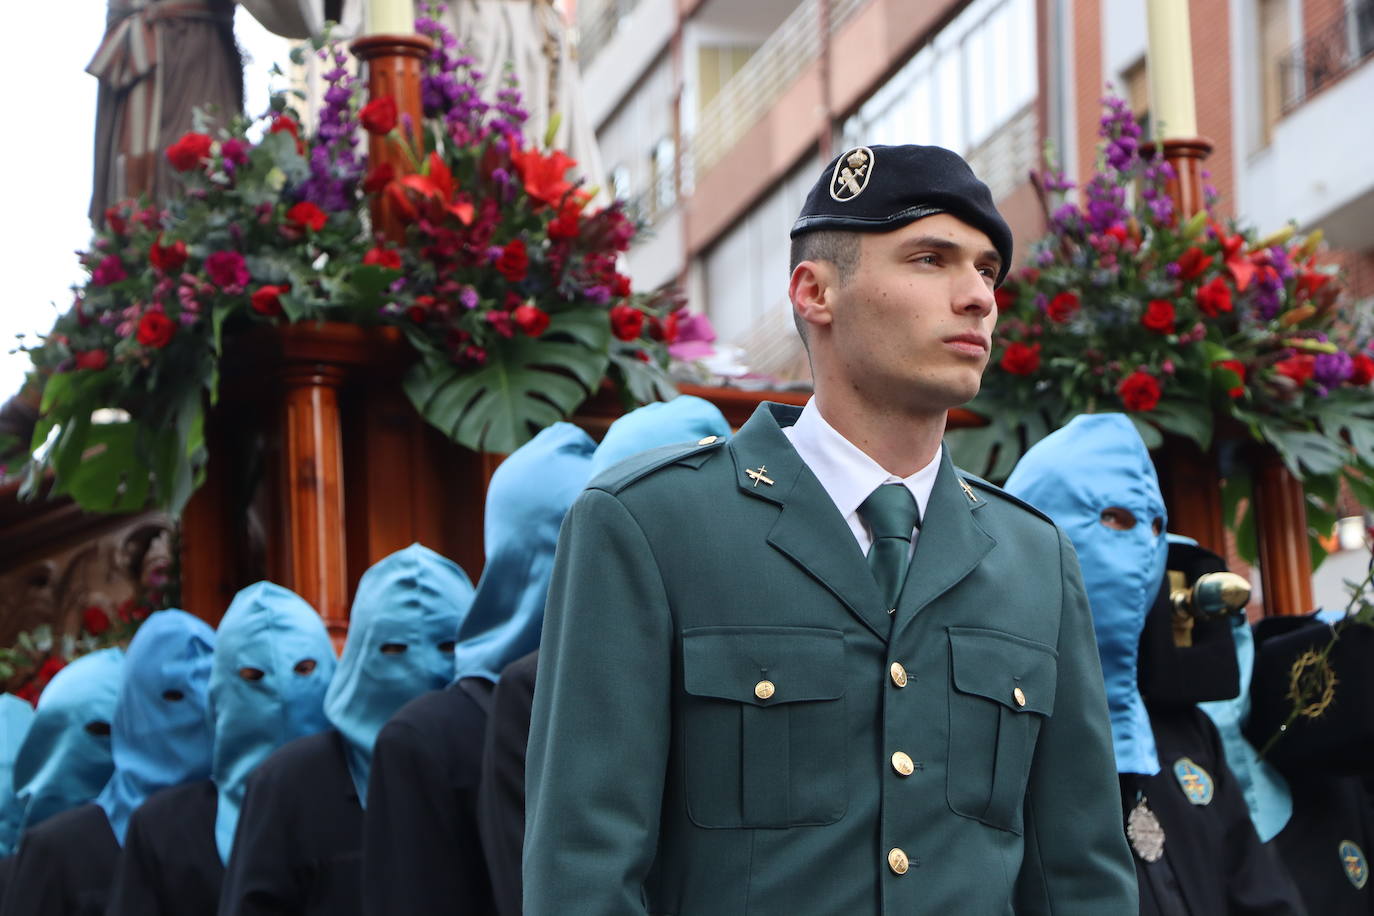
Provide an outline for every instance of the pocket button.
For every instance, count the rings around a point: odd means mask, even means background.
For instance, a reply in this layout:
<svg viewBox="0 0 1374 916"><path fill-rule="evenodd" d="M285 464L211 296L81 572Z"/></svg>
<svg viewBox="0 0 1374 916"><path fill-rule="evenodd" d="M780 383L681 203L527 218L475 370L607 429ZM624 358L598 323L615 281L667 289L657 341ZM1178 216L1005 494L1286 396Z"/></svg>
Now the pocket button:
<svg viewBox="0 0 1374 916"><path fill-rule="evenodd" d="M761 700L767 700L775 694L775 685L769 680L765 679L759 681L754 688L754 693L757 698Z"/></svg>
<svg viewBox="0 0 1374 916"><path fill-rule="evenodd" d="M1027 701L1026 696L1021 687L1018 686L1013 689L1013 699L1018 707L1024 707Z"/></svg>

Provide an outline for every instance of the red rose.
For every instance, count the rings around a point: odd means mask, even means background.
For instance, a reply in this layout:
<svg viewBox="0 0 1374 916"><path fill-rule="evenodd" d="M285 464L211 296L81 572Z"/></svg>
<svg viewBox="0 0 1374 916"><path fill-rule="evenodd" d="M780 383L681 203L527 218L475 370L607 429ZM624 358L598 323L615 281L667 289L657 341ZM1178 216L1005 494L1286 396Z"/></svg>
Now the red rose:
<svg viewBox="0 0 1374 916"><path fill-rule="evenodd" d="M206 134L195 132L188 132L166 150L166 157L176 171L183 172L196 168L209 156L213 142L212 138Z"/></svg>
<svg viewBox="0 0 1374 916"><path fill-rule="evenodd" d="M186 243L179 240L167 245L162 245L162 237L161 232L149 250L149 262L166 276L179 271L186 261L188 256Z"/></svg>
<svg viewBox="0 0 1374 916"><path fill-rule="evenodd" d="M614 336L623 341L631 341L637 339L642 332L646 314L632 306L622 303L610 309L610 319Z"/></svg>
<svg viewBox="0 0 1374 916"><path fill-rule="evenodd" d="M1174 333L1175 311L1173 304L1165 300L1153 300L1148 303L1147 308L1141 320L1142 325L1151 330L1163 334Z"/></svg>
<svg viewBox="0 0 1374 916"><path fill-rule="evenodd" d="M283 285L265 285L260 287L251 295L250 302L252 309L260 314L271 317L282 315L283 310L280 300L281 295L289 291L289 284Z"/></svg>
<svg viewBox="0 0 1374 916"><path fill-rule="evenodd" d="M107 208L104 213L105 224L117 235L124 235L127 228L127 222L124 213L124 208L123 204L116 204Z"/></svg>
<svg viewBox="0 0 1374 916"><path fill-rule="evenodd" d="M1213 363L1213 368L1228 370L1238 377L1238 384L1228 389L1228 395L1233 399L1242 397L1245 392L1246 366L1238 360L1221 360Z"/></svg>
<svg viewBox="0 0 1374 916"><path fill-rule="evenodd" d="M1206 284L1199 288L1197 294L1197 303L1200 309L1209 317L1216 318L1223 312L1232 312L1232 301L1230 289L1219 274Z"/></svg>
<svg viewBox="0 0 1374 916"><path fill-rule="evenodd" d="M80 351L75 354L75 364L77 369L97 371L107 368L109 358L106 351L99 349Z"/></svg>
<svg viewBox="0 0 1374 916"><path fill-rule="evenodd" d="M494 310L485 313L484 318L499 334L508 339L513 338L515 325L512 318L512 313Z"/></svg>
<svg viewBox="0 0 1374 916"><path fill-rule="evenodd" d="M627 276L616 273L612 286L612 292L615 297L622 298L629 296L631 293L631 279Z"/></svg>
<svg viewBox="0 0 1374 916"><path fill-rule="evenodd" d="M1047 307L1047 314L1049 318L1057 323L1064 323L1070 320L1079 309L1079 299L1077 295L1069 291L1065 291L1058 294L1051 299Z"/></svg>
<svg viewBox="0 0 1374 916"><path fill-rule="evenodd" d="M395 270L400 270L402 266L401 258L399 252L394 249L374 247L365 253L363 260L364 265L373 265Z"/></svg>
<svg viewBox="0 0 1374 916"><path fill-rule="evenodd" d="M1041 347L1040 343L1028 344L1017 342L1010 342L1007 347L999 363L1000 367L1005 371L1013 375L1028 376L1036 372L1040 365L1040 353Z"/></svg>
<svg viewBox="0 0 1374 916"><path fill-rule="evenodd" d="M395 170L392 164L383 162L373 167L366 176L362 186L364 191L368 193L380 193L395 177Z"/></svg>
<svg viewBox="0 0 1374 916"><path fill-rule="evenodd" d="M302 228L308 228L317 232L323 228L327 220L325 212L316 205L308 201L302 201L292 206L287 212L286 216L287 220Z"/></svg>
<svg viewBox="0 0 1374 916"><path fill-rule="evenodd" d="M59 672L66 666L66 661L56 656L48 656L35 674L35 680L39 683L45 685Z"/></svg>
<svg viewBox="0 0 1374 916"><path fill-rule="evenodd" d="M1354 386L1361 387L1369 385L1374 379L1374 358L1362 353L1355 355L1352 359L1352 373L1347 382Z"/></svg>
<svg viewBox="0 0 1374 916"><path fill-rule="evenodd" d="M1180 278L1184 280L1191 280L1201 275L1212 262L1212 258L1199 248L1195 246L1190 248L1181 255L1176 263Z"/></svg>
<svg viewBox="0 0 1374 916"><path fill-rule="evenodd" d="M206 257L205 268L210 280L222 288L244 286L250 281L251 277L242 255L233 251L218 251Z"/></svg>
<svg viewBox="0 0 1374 916"><path fill-rule="evenodd" d="M371 101L360 110L359 117L361 124L368 132L378 135L384 135L389 133L396 127L398 119L398 112L396 102L392 96L388 95Z"/></svg>
<svg viewBox="0 0 1374 916"><path fill-rule="evenodd" d="M1121 382L1116 390L1127 410L1146 412L1155 409L1160 399L1161 389L1157 379L1144 371L1136 371Z"/></svg>
<svg viewBox="0 0 1374 916"><path fill-rule="evenodd" d="M527 336L538 337L544 333L550 322L549 314L534 306L527 304L523 304L513 310L512 317L515 322Z"/></svg>
<svg viewBox="0 0 1374 916"><path fill-rule="evenodd" d="M1315 366L1315 357L1311 355L1297 355L1282 360L1275 364L1275 369L1281 374L1301 386L1313 377Z"/></svg>
<svg viewBox="0 0 1374 916"><path fill-rule="evenodd" d="M496 262L496 268L505 278L508 282L515 283L525 278L528 267L529 259L525 244L522 240L517 238L506 245Z"/></svg>
<svg viewBox="0 0 1374 916"><path fill-rule="evenodd" d="M662 333L662 341L667 344L672 344L677 340L679 333L680 316L684 313L686 308L674 311L667 315L663 322Z"/></svg>
<svg viewBox="0 0 1374 916"><path fill-rule="evenodd" d="M1113 239L1117 242L1118 247L1125 247L1129 237L1129 232L1124 224L1116 223L1104 230L1104 235Z"/></svg>
<svg viewBox="0 0 1374 916"><path fill-rule="evenodd" d="M1016 302L1018 295L1014 287L1009 285L1004 285L994 290L994 297L996 305L999 311L1004 311L1012 307Z"/></svg>
<svg viewBox="0 0 1374 916"><path fill-rule="evenodd" d="M110 626L110 619L103 609L96 606L90 606L83 613L83 628L92 635L97 636L109 630Z"/></svg>
<svg viewBox="0 0 1374 916"><path fill-rule="evenodd" d="M136 336L139 343L150 348L161 349L169 343L176 331L176 324L161 311L147 311L141 318L137 327Z"/></svg>

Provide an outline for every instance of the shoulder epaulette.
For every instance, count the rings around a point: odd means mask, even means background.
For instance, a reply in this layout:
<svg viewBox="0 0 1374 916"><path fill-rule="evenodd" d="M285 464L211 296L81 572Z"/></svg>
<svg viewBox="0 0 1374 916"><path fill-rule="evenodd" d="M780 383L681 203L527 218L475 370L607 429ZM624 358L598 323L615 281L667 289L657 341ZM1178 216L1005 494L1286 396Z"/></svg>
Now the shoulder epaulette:
<svg viewBox="0 0 1374 916"><path fill-rule="evenodd" d="M725 436L709 436L695 443L679 444L656 447L634 455L608 468L599 474L589 483L589 487L615 493L663 468L676 465L699 467L714 452L728 441Z"/></svg>
<svg viewBox="0 0 1374 916"><path fill-rule="evenodd" d="M999 497L1004 500L1024 509L1052 525L1056 523L1041 510L1027 502L1011 494L994 484L968 472L955 468L956 475L967 483L976 487L980 490Z"/></svg>

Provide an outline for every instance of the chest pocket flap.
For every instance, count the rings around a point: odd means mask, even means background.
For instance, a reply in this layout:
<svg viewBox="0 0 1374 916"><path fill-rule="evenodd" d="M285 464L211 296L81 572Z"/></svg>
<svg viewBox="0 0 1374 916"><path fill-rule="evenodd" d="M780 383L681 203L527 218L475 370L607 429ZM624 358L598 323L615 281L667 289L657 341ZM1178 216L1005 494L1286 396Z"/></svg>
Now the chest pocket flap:
<svg viewBox="0 0 1374 916"><path fill-rule="evenodd" d="M962 693L979 696L1004 705L1014 712L1028 712L1048 716L1053 712L1057 675L1057 652L1051 647L999 631L964 627L950 627L949 632L954 687Z"/></svg>
<svg viewBox="0 0 1374 916"><path fill-rule="evenodd" d="M842 631L820 628L776 627L700 627L682 631L684 691L695 696L729 700L760 707L770 707L789 703L839 699L844 693L844 644Z"/></svg>

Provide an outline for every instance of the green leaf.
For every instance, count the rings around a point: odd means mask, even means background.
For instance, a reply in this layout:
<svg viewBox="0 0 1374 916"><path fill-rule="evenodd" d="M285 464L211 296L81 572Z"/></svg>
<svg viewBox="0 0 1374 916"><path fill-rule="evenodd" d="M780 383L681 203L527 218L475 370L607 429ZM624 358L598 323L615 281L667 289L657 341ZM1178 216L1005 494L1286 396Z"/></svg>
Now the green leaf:
<svg viewBox="0 0 1374 916"><path fill-rule="evenodd" d="M1156 408L1147 415L1148 419L1163 430L1191 439L1204 451L1210 448L1213 431L1213 416L1209 405L1195 401L1165 400L1157 404Z"/></svg>
<svg viewBox="0 0 1374 916"><path fill-rule="evenodd" d="M134 423L95 425L89 438L91 445L96 447L64 482L73 499L85 509L98 512L132 512L144 508L147 503L150 483L147 465L138 457L136 446L140 427Z"/></svg>
<svg viewBox="0 0 1374 916"><path fill-rule="evenodd" d="M1343 467L1349 456L1347 450L1340 444L1319 433L1303 431L1282 431L1270 429L1266 431L1269 442L1275 446L1289 470L1300 479L1304 478L1305 473L1322 475L1336 473Z"/></svg>
<svg viewBox="0 0 1374 916"><path fill-rule="evenodd" d="M1147 449L1152 451L1162 446L1163 442L1163 436L1160 429L1145 419L1143 415L1133 412L1127 413L1140 435Z"/></svg>
<svg viewBox="0 0 1374 916"><path fill-rule="evenodd" d="M1239 556L1249 564L1253 565L1257 561L1258 553L1253 502L1247 502L1243 515L1236 524L1234 532L1237 552Z"/></svg>

